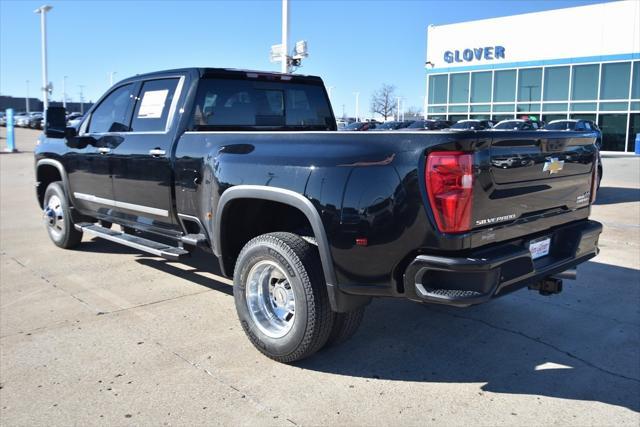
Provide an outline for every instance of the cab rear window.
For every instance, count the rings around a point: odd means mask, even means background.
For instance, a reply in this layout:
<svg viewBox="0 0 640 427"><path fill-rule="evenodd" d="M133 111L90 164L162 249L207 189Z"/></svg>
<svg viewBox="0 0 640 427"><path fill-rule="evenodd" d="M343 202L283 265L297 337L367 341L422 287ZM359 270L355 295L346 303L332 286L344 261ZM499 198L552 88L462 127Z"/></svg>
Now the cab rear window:
<svg viewBox="0 0 640 427"><path fill-rule="evenodd" d="M254 130L258 129L295 130L335 130L335 122L323 86L318 84L309 84L299 83L207 78L200 81L190 127L195 130Z"/></svg>

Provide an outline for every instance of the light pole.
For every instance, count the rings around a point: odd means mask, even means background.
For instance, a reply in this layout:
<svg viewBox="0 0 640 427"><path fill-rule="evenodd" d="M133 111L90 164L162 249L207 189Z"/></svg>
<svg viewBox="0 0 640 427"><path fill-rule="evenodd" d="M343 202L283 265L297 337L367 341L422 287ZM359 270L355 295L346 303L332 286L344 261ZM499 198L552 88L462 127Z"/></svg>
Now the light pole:
<svg viewBox="0 0 640 427"><path fill-rule="evenodd" d="M327 88L329 100L331 101L332 95L332 90L336 87L332 86L328 86Z"/></svg>
<svg viewBox="0 0 640 427"><path fill-rule="evenodd" d="M66 81L68 77L67 75L63 76L63 107L66 110L67 105L66 104L67 97L66 90Z"/></svg>
<svg viewBox="0 0 640 427"><path fill-rule="evenodd" d="M84 115L84 110L83 101L84 103L83 91L84 85L79 85L80 91L80 98L81 114Z"/></svg>
<svg viewBox="0 0 640 427"><path fill-rule="evenodd" d="M110 74L110 87L113 86L114 76L114 75L118 73L115 71L111 71Z"/></svg>
<svg viewBox="0 0 640 427"><path fill-rule="evenodd" d="M29 90L29 85L30 81L28 80L26 80L26 95L25 99L26 109L26 113L28 114L30 113L30 109Z"/></svg>
<svg viewBox="0 0 640 427"><path fill-rule="evenodd" d="M48 82L47 67L47 50L46 27L46 13L52 9L52 6L44 5L34 10L34 13L40 14L41 32L41 47L42 69L42 81L43 103L44 114L46 115L46 111L48 107L48 97L50 86Z"/></svg>
<svg viewBox="0 0 640 427"><path fill-rule="evenodd" d="M400 121L400 109L401 97L397 97L397 105L396 120L399 121Z"/></svg>
<svg viewBox="0 0 640 427"><path fill-rule="evenodd" d="M281 73L289 73L290 71L288 53L288 37L289 21L288 4L288 0L282 0L282 50Z"/></svg>
<svg viewBox="0 0 640 427"><path fill-rule="evenodd" d="M359 122L359 97L360 93L358 92L354 92L355 97L355 116L356 122Z"/></svg>

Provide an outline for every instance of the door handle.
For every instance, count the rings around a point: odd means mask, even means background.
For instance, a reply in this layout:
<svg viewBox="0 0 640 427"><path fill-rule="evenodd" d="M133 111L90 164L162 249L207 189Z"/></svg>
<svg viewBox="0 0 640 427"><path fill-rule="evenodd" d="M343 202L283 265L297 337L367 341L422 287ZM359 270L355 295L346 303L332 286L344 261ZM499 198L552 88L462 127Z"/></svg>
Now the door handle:
<svg viewBox="0 0 640 427"><path fill-rule="evenodd" d="M153 157L164 156L166 153L166 151L161 149L155 148L157 149L153 149L149 150L149 154L153 156Z"/></svg>
<svg viewBox="0 0 640 427"><path fill-rule="evenodd" d="M111 148L105 147L99 147L98 150L99 153L104 155L111 152Z"/></svg>

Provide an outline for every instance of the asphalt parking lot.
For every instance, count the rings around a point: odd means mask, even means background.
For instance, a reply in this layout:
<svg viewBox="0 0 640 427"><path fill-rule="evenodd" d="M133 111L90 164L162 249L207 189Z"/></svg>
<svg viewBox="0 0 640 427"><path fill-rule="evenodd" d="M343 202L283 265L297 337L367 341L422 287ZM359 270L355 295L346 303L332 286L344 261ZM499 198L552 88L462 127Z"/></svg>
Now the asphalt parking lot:
<svg viewBox="0 0 640 427"><path fill-rule="evenodd" d="M19 154L0 154L0 424L5 425L175 424L364 425L417 424L496 425L640 425L640 157L605 157L604 179L592 216L605 224L600 256L578 268L578 281L566 281L563 294L545 298L525 289L485 305L462 309L422 305L398 300L376 300L369 307L362 327L350 342L292 366L275 363L253 349L236 319L230 282L218 276L216 262L203 252L184 263L167 262L109 242L87 238L77 251L59 250L49 241L34 194L33 155L36 131L17 129Z"/></svg>

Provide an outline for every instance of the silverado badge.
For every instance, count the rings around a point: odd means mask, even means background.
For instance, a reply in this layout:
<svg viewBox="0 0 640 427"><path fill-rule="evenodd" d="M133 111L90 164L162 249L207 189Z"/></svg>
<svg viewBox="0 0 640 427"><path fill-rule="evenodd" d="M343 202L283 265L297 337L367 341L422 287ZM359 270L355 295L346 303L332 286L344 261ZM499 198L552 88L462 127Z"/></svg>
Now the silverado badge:
<svg viewBox="0 0 640 427"><path fill-rule="evenodd" d="M552 157L544 163L543 172L549 171L550 175L558 172L563 169L564 165L564 162Z"/></svg>

